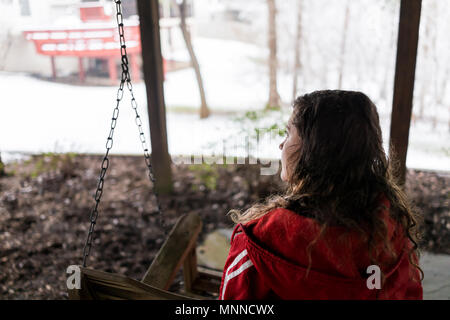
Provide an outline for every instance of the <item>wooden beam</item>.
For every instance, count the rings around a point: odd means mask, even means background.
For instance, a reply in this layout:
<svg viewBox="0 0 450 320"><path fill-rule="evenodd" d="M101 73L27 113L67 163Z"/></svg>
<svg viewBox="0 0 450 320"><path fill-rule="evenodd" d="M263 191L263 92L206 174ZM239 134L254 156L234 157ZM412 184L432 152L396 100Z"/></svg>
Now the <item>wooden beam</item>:
<svg viewBox="0 0 450 320"><path fill-rule="evenodd" d="M397 178L400 185L404 185L406 173L406 161L413 97L415 72L419 30L421 7L421 0L401 0L396 63L393 105L391 117L390 139L389 152L390 157L394 156L399 162L399 169Z"/></svg>
<svg viewBox="0 0 450 320"><path fill-rule="evenodd" d="M159 18L159 11L158 0L137 0L137 5L140 23L140 32L144 78L147 94L147 101L151 141L152 150L151 154L152 164L156 181L156 188L159 193L169 193L172 189L172 184L171 161L168 150L166 120L163 86L163 68L160 39Z"/></svg>

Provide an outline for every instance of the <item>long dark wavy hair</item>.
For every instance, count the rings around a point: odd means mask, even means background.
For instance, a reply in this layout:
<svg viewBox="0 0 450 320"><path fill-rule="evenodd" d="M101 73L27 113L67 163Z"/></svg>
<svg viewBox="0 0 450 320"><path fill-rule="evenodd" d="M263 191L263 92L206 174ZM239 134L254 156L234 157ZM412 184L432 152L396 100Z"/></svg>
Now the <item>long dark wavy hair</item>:
<svg viewBox="0 0 450 320"><path fill-rule="evenodd" d="M388 227L385 219L377 213L386 208L380 204L379 195L384 194L390 202L389 216L398 224L401 234L408 237L412 245L408 253L410 262L419 270L423 279L423 273L418 264L419 251L417 243L420 239L419 226L420 217L415 211L402 189L396 182L397 163L392 153L388 159L383 148L379 116L375 105L366 95L360 92L336 90L317 91L298 97L293 104L292 124L296 127L301 141L301 145L291 159L295 164L284 193L267 197L264 202L256 203L243 213L238 210L231 210L229 214L235 223L244 223L256 219L276 208L282 207L317 220L321 227L319 235L307 248L311 267L311 251L314 244L325 233L328 226L339 226L359 232L368 245L368 255L372 262L378 265L384 265L385 261L377 261L379 256L390 257L391 262L395 261L397 255L388 236Z"/></svg>

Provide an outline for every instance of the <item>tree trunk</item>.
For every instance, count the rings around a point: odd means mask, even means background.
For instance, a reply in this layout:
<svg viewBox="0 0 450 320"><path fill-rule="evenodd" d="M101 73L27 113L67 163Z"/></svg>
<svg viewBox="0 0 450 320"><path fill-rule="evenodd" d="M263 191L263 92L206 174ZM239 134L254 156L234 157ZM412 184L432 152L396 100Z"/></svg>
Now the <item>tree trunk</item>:
<svg viewBox="0 0 450 320"><path fill-rule="evenodd" d="M5 172L5 167L1 159L1 153L0 155L0 177L2 177L6 175Z"/></svg>
<svg viewBox="0 0 450 320"><path fill-rule="evenodd" d="M182 0L178 5L180 16L180 26L185 43L191 59L192 65L194 69L198 85L201 101L200 118L207 118L210 113L206 100L205 90L204 89L203 82L198 61L195 54L192 44L190 31L188 29L186 23L186 1Z"/></svg>
<svg viewBox="0 0 450 320"><path fill-rule="evenodd" d="M381 85L380 96L381 98L386 99L388 95L387 94L388 92L391 88L388 89L388 84L390 84L389 78L391 69L391 65L389 63L385 63L384 74L384 80ZM395 31L396 31L395 27L392 27L389 38L389 48L395 48L396 44L394 38L395 40ZM387 55L386 60L389 60L391 55L395 54L395 51L388 50L388 54Z"/></svg>
<svg viewBox="0 0 450 320"><path fill-rule="evenodd" d="M292 100L295 101L297 95L298 85L298 80L299 72L301 68L301 62L300 58L302 31L302 0L299 0L298 4L297 19L297 28L295 37L294 48L294 63L293 86L293 92Z"/></svg>
<svg viewBox="0 0 450 320"><path fill-rule="evenodd" d="M279 108L281 104L281 100L278 92L277 85L277 69L278 65L277 56L277 45L276 22L276 9L275 0L267 0L268 6L268 36L269 58L269 100L266 108Z"/></svg>
<svg viewBox="0 0 450 320"><path fill-rule="evenodd" d="M9 28L6 33L5 39L3 42L4 44L2 50L2 58L0 59L1 63L0 70L5 70L6 66L6 60L13 43L13 36Z"/></svg>
<svg viewBox="0 0 450 320"><path fill-rule="evenodd" d="M341 89L342 87L343 74L345 58L348 29L349 21L349 1L347 0L346 3L344 21L341 46L340 59L339 67L340 69L339 74L338 85L338 89Z"/></svg>

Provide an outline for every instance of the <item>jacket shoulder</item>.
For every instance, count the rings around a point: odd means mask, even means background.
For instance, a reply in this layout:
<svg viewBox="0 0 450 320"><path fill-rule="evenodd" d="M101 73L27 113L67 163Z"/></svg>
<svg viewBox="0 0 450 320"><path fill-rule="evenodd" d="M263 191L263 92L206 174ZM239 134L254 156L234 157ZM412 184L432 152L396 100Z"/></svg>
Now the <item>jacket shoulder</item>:
<svg viewBox="0 0 450 320"><path fill-rule="evenodd" d="M244 226L251 237L256 243L264 249L291 262L303 264L307 261L306 252L306 248L311 242L315 240L320 230L320 226L316 220L302 216L292 211L282 208L278 208L269 212L263 216L255 220L248 223Z"/></svg>
<svg viewBox="0 0 450 320"><path fill-rule="evenodd" d="M249 235L260 247L289 262L299 266L307 268L309 266L313 270L334 276L351 278L360 277L360 273L357 264L369 265L365 260L357 254L359 249L361 249L361 244L356 234L347 232L341 227L328 227L325 233L321 235L322 225L316 220L283 208L277 208L251 224L247 230ZM356 259L355 254L359 256Z"/></svg>
<svg viewBox="0 0 450 320"><path fill-rule="evenodd" d="M256 239L264 243L268 242L272 243L278 239L286 244L292 241L298 242L299 240L303 239L307 242L314 240L320 230L320 225L316 220L306 217L284 208L276 208L248 225Z"/></svg>

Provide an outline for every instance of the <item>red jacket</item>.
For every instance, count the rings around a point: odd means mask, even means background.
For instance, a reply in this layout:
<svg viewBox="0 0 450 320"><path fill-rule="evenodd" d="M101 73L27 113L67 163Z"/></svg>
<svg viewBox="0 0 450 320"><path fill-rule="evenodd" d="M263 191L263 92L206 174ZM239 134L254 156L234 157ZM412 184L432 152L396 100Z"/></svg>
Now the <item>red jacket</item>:
<svg viewBox="0 0 450 320"><path fill-rule="evenodd" d="M239 224L234 228L229 255L226 261L220 289L220 300L260 299L289 299L293 300L306 299L422 299L422 289L417 270L410 264L406 248L411 248L410 241L394 229L395 224L386 211L383 213L388 222L388 234L398 255L397 261L388 267L380 267L386 279L381 289L368 289L366 278L372 274L365 271L370 264L367 247L356 233L346 232L340 227L329 227L313 247L311 253L311 267L307 276L308 260L306 249L309 243L317 237L320 227L316 220L302 216L286 209L280 208L268 213L260 218L243 225ZM344 244L342 234L348 235ZM384 200L388 208L390 201Z"/></svg>

